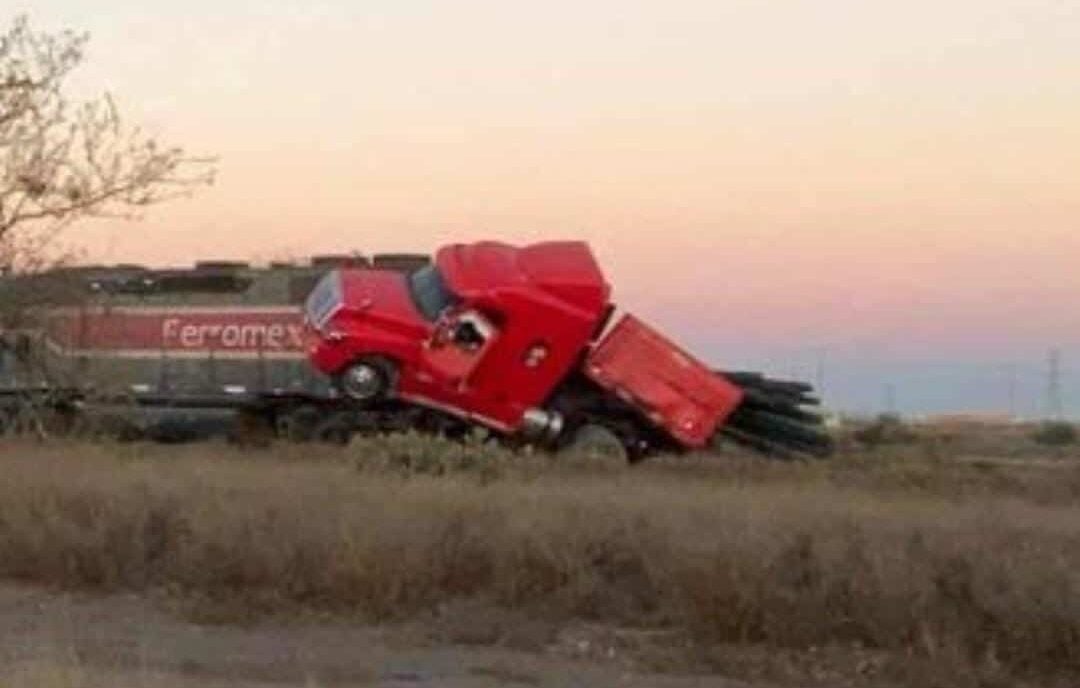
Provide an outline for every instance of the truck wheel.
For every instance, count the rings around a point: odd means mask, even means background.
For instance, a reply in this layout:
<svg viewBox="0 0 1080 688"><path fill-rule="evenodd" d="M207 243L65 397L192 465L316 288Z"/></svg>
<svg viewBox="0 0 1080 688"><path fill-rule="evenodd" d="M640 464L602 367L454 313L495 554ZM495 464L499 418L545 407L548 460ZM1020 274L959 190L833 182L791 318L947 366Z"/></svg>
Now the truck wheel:
<svg viewBox="0 0 1080 688"><path fill-rule="evenodd" d="M600 460L604 465L621 466L628 464L631 457L622 441L614 431L602 425L592 423L583 425L574 431L568 443L564 446L563 451L567 454L594 460Z"/></svg>
<svg viewBox="0 0 1080 688"><path fill-rule="evenodd" d="M343 394L354 401L369 403L381 399L388 394L391 380L391 376L387 369L387 365L380 361L367 359L355 362L345 369L337 378L337 385Z"/></svg>

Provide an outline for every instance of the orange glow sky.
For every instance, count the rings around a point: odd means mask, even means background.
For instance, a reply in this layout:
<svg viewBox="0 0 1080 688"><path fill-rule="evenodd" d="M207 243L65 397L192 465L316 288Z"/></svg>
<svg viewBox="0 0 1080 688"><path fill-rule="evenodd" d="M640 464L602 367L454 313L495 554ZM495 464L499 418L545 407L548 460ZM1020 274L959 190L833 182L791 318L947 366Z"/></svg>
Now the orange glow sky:
<svg viewBox="0 0 1080 688"><path fill-rule="evenodd" d="M854 407L877 404L881 380L909 375L913 360L947 366L1019 364L1035 410L1040 360L1051 344L1080 361L1080 7L1062 0L912 0L902 3L855 0L642 0L524 3L466 0L347 0L151 3L128 0L35 0L22 6L40 28L87 28L94 38L78 87L115 92L126 111L165 139L221 157L219 183L192 199L153 209L141 223L95 222L69 234L94 260L184 264L198 257L273 258L339 250L428 250L450 239L580 237L594 243L622 303L659 322L704 355L806 375L821 348L830 352L830 372L861 369L873 382L836 382L837 395ZM913 408L978 406L1001 385L995 377L965 396L948 396L953 382L907 395Z"/></svg>

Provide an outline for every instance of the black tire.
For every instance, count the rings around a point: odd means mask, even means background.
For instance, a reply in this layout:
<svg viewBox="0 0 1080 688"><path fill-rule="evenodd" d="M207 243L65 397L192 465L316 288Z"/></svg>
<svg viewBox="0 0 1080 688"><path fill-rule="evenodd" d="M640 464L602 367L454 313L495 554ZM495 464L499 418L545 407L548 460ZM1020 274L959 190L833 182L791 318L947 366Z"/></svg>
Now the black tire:
<svg viewBox="0 0 1080 688"><path fill-rule="evenodd" d="M396 380L396 367L386 359L372 357L356 360L344 368L335 378L335 386L342 395L351 401L366 405L370 405L390 397Z"/></svg>
<svg viewBox="0 0 1080 688"><path fill-rule="evenodd" d="M631 461L630 453L622 440L616 432L602 425L593 423L587 423L574 430L569 440L562 448L561 453L586 459L615 467L628 465Z"/></svg>

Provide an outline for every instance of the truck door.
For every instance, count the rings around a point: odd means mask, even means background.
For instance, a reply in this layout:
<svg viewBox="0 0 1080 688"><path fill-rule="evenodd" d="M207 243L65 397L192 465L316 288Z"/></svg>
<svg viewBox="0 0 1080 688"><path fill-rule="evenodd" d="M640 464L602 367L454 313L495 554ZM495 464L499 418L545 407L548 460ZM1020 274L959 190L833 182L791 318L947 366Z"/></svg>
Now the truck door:
<svg viewBox="0 0 1080 688"><path fill-rule="evenodd" d="M427 366L441 384L457 392L463 392L468 389L471 376L498 339L499 332L492 322L479 311L468 309L446 315L438 324L433 334L424 347Z"/></svg>

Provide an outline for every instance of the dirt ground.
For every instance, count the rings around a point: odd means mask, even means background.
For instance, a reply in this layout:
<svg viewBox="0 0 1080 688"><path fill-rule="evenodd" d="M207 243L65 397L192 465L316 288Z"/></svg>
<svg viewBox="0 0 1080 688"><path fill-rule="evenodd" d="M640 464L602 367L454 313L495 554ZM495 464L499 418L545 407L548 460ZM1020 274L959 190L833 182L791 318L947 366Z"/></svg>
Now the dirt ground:
<svg viewBox="0 0 1080 688"><path fill-rule="evenodd" d="M565 635L538 651L432 643L417 626L360 626L337 622L267 622L246 626L204 626L180 620L159 605L135 595L105 596L54 593L35 588L6 585L0 588L0 685L18 687L161 686L183 688L190 686L355 686L478 688L490 686L628 687L687 688L702 686L749 688L750 684L713 676L651 675L631 668L614 650L591 647L586 633Z"/></svg>

